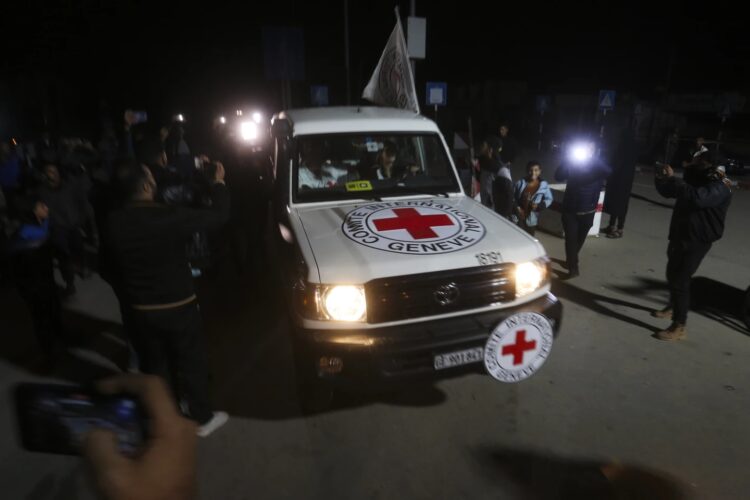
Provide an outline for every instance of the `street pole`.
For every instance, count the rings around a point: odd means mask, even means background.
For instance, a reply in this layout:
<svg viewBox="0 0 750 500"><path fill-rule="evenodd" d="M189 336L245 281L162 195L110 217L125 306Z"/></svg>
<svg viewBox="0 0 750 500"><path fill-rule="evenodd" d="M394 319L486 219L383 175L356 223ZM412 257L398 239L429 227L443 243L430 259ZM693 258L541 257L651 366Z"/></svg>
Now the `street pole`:
<svg viewBox="0 0 750 500"><path fill-rule="evenodd" d="M597 150L597 157L601 157L602 151L604 147L605 122L607 112L606 108L602 110L602 120L600 130L599 139L599 144Z"/></svg>
<svg viewBox="0 0 750 500"><path fill-rule="evenodd" d="M415 18L416 14L416 0L411 0L410 3L410 16ZM417 62L413 59L410 59L411 68L412 72L412 78L416 87L415 66L415 62ZM408 35L411 36L411 34Z"/></svg>
<svg viewBox="0 0 750 500"><path fill-rule="evenodd" d="M345 60L346 82L346 104L351 106L351 92L350 69L350 59L349 36L349 23L348 4L348 0L344 0L345 41Z"/></svg>

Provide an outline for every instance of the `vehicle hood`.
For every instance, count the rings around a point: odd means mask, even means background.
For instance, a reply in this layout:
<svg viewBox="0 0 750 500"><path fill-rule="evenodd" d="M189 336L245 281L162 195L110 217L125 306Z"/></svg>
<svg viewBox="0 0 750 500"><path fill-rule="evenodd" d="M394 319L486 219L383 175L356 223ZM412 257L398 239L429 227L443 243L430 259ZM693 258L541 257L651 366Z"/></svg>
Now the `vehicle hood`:
<svg viewBox="0 0 750 500"><path fill-rule="evenodd" d="M545 251L539 242L499 215L468 197L463 196L452 198L426 198L377 202L362 202L321 206L297 206L292 209L300 225L298 238L308 240L322 284L362 284L377 278L468 268L499 262L523 262L545 255ZM478 254L491 254L493 261L482 260Z"/></svg>

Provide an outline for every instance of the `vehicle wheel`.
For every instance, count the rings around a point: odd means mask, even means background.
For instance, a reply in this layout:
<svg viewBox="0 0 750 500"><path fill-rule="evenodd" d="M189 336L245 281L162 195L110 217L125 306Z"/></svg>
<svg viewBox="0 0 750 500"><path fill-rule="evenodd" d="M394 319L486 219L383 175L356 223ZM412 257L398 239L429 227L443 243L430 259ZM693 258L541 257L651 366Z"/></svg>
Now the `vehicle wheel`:
<svg viewBox="0 0 750 500"><path fill-rule="evenodd" d="M743 303L743 308L741 312L741 316L748 328L750 328L750 286L746 292L745 297Z"/></svg>

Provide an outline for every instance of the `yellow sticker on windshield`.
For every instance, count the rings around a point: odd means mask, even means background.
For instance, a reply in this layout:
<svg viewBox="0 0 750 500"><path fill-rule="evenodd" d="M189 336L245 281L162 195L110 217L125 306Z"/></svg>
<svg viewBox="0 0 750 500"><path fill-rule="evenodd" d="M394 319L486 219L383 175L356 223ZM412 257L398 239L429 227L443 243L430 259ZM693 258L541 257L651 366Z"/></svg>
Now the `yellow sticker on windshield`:
<svg viewBox="0 0 750 500"><path fill-rule="evenodd" d="M372 183L368 180L360 180L358 181L346 182L346 190L349 192L368 191L372 191Z"/></svg>

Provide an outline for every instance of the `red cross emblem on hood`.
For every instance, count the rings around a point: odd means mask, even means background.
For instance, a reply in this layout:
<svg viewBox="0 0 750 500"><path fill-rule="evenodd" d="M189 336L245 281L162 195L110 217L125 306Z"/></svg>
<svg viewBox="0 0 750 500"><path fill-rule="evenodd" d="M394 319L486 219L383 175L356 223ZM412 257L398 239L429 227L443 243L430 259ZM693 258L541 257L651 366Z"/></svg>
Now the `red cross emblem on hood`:
<svg viewBox="0 0 750 500"><path fill-rule="evenodd" d="M454 226L455 224L448 215L444 214L434 215L422 215L414 208L397 208L392 210L397 217L379 219L372 221L378 231L390 231L402 229L406 230L414 240L434 238L439 235L431 228L442 226Z"/></svg>

